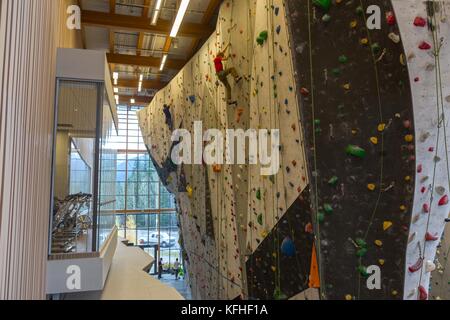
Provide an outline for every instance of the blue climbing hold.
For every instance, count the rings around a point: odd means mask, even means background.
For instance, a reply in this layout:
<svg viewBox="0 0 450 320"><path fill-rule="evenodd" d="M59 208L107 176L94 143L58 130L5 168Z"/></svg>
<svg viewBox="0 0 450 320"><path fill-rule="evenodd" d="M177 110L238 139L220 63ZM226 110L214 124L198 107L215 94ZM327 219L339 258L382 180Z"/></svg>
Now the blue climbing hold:
<svg viewBox="0 0 450 320"><path fill-rule="evenodd" d="M288 235L283 241L281 247L281 251L283 254L284 255L288 257L294 257L295 255L295 245L291 238Z"/></svg>
<svg viewBox="0 0 450 320"><path fill-rule="evenodd" d="M189 97L189 99L191 103L195 103L196 99L195 95L193 95Z"/></svg>

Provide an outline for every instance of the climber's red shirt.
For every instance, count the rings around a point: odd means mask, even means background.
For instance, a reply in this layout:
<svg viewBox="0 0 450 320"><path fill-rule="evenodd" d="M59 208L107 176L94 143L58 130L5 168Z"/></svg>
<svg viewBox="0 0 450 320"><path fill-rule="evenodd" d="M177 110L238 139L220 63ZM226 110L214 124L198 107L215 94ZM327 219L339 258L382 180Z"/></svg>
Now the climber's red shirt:
<svg viewBox="0 0 450 320"><path fill-rule="evenodd" d="M223 63L223 57L217 56L214 60L215 67L216 71L216 73L219 73L223 71L224 70Z"/></svg>

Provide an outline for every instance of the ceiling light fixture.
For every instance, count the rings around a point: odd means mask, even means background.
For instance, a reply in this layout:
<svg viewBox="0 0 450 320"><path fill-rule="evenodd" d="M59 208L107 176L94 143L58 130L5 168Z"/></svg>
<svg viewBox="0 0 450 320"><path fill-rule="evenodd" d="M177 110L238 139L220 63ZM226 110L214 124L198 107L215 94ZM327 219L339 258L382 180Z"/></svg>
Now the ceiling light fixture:
<svg viewBox="0 0 450 320"><path fill-rule="evenodd" d="M132 98L131 100L130 98L130 103L133 104L137 103L136 102L134 98Z"/></svg>
<svg viewBox="0 0 450 320"><path fill-rule="evenodd" d="M163 71L168 57L168 54L164 54L162 58L160 69L160 71Z"/></svg>
<svg viewBox="0 0 450 320"><path fill-rule="evenodd" d="M120 104L119 103L119 95L117 95L113 96L115 97L116 105Z"/></svg>
<svg viewBox="0 0 450 320"><path fill-rule="evenodd" d="M114 85L118 85L118 82L119 76L118 72L115 72L113 73Z"/></svg>
<svg viewBox="0 0 450 320"><path fill-rule="evenodd" d="M116 87L114 87L114 93L118 93L119 91L120 90Z"/></svg>
<svg viewBox="0 0 450 320"><path fill-rule="evenodd" d="M162 0L157 0L157 1L151 24L154 25L156 25L159 17L162 5Z"/></svg>
<svg viewBox="0 0 450 320"><path fill-rule="evenodd" d="M187 10L190 2L190 0L182 0L173 26L169 37L176 38Z"/></svg>

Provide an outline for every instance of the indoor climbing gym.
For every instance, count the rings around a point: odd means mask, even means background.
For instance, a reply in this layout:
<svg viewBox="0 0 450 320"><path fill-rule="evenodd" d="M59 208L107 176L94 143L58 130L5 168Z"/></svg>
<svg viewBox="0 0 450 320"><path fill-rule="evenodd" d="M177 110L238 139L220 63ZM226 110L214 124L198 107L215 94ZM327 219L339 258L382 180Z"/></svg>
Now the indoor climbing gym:
<svg viewBox="0 0 450 320"><path fill-rule="evenodd" d="M450 0L0 0L0 300L82 301L91 300L170 301L175 304L154 304L170 319L232 318L239 316L274 317L277 303L306 306L308 301L339 300L347 304L371 300L450 301Z"/></svg>

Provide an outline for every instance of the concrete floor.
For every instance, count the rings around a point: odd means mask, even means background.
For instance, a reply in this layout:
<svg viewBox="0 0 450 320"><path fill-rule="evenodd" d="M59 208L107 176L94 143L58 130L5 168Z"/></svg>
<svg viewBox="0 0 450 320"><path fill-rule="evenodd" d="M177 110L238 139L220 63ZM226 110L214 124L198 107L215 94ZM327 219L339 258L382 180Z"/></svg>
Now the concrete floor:
<svg viewBox="0 0 450 320"><path fill-rule="evenodd" d="M192 297L191 290L188 284L181 277L179 280L175 280L175 276L173 275L167 274L163 274L162 279L158 280L160 281L164 284L177 290L179 294L183 296L186 300L192 300ZM158 275L153 276L157 279L158 279Z"/></svg>

